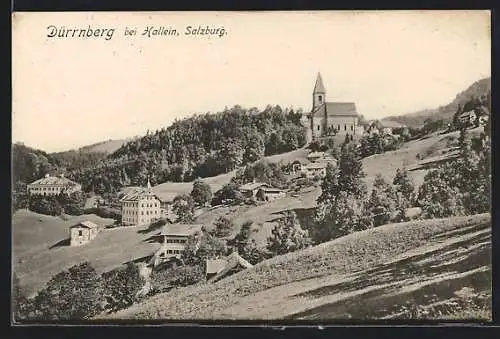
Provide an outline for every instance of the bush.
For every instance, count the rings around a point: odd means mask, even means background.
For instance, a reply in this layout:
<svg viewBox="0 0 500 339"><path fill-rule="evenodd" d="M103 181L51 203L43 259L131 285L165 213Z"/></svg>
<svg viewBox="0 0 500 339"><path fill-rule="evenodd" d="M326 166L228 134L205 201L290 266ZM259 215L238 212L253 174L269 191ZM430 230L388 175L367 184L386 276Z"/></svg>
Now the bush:
<svg viewBox="0 0 500 339"><path fill-rule="evenodd" d="M205 276L204 267L201 265L179 265L181 266L176 266L162 270L157 271L153 271L151 278L151 293L155 294L167 291L174 287L178 287L192 285L204 280Z"/></svg>
<svg viewBox="0 0 500 339"><path fill-rule="evenodd" d="M48 320L60 320L83 319L89 318L101 312L103 303L102 292L102 280L95 270L88 261L81 264L73 266L67 270L57 274L47 283L46 287L39 292L34 299L32 304L33 308L30 313L29 318Z"/></svg>
<svg viewBox="0 0 500 339"><path fill-rule="evenodd" d="M200 179L196 179L193 184L193 188L190 194L192 199L197 205L202 206L211 201L212 197L212 192L210 187L211 186L204 182Z"/></svg>
<svg viewBox="0 0 500 339"><path fill-rule="evenodd" d="M229 219L223 216L221 216L216 220L215 225L215 229L214 233L216 237L222 238L228 236L232 233L234 226L233 222Z"/></svg>
<svg viewBox="0 0 500 339"><path fill-rule="evenodd" d="M285 217L279 220L277 225L272 229L272 236L267 239L267 249L275 255L280 255L299 250L310 246L312 243L307 230L302 229L295 213L293 212L288 212Z"/></svg>
<svg viewBox="0 0 500 339"><path fill-rule="evenodd" d="M102 274L102 278L104 287L104 297L106 301L104 308L112 312L129 307L137 300L137 294L144 285L145 281L141 276L137 265L133 263L129 263L124 267L120 267Z"/></svg>
<svg viewBox="0 0 500 339"><path fill-rule="evenodd" d="M63 212L62 206L61 205L55 196L32 195L29 200L29 209L34 212L47 215L58 216Z"/></svg>

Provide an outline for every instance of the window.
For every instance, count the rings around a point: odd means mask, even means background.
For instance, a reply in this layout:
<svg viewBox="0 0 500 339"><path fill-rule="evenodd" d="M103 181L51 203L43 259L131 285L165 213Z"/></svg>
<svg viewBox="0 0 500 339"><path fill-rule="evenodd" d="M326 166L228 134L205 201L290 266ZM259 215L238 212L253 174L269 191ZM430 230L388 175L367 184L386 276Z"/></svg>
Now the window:
<svg viewBox="0 0 500 339"><path fill-rule="evenodd" d="M322 96L320 95L318 96L319 102L320 103L322 103Z"/></svg>
<svg viewBox="0 0 500 339"><path fill-rule="evenodd" d="M338 126L337 130L340 131L340 124L338 124Z"/></svg>
<svg viewBox="0 0 500 339"><path fill-rule="evenodd" d="M351 131L353 131L353 125L350 126Z"/></svg>
<svg viewBox="0 0 500 339"><path fill-rule="evenodd" d="M317 129L319 132L320 128L320 125L317 125Z"/></svg>
<svg viewBox="0 0 500 339"><path fill-rule="evenodd" d="M79 230L78 232L78 236L82 236L83 234L82 230Z"/></svg>

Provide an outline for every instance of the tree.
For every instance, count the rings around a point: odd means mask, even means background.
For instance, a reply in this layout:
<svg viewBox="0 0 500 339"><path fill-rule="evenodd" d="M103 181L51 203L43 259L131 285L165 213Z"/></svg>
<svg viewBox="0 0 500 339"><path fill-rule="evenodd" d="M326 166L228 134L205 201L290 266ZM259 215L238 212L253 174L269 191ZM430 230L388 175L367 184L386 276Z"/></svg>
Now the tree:
<svg viewBox="0 0 500 339"><path fill-rule="evenodd" d="M49 281L44 289L39 292L35 298L34 303L36 318L48 320L58 320L85 319L93 316L99 313L102 309L103 300L102 297L102 282L100 277L88 261L74 266L56 275Z"/></svg>
<svg viewBox="0 0 500 339"><path fill-rule="evenodd" d="M213 206L222 204L226 201L231 201L235 203L239 203L239 202L243 201L243 197L239 191L238 188L238 184L232 182L223 186L220 190L216 192L212 200L212 204Z"/></svg>
<svg viewBox="0 0 500 339"><path fill-rule="evenodd" d="M21 290L20 284L18 276L14 273L13 279L12 290L12 294L11 301L13 313L13 317L15 321L26 319L28 315L28 300Z"/></svg>
<svg viewBox="0 0 500 339"><path fill-rule="evenodd" d="M194 202L190 195L179 195L174 198L172 208L173 212L178 216L178 222L187 223L194 221Z"/></svg>
<svg viewBox="0 0 500 339"><path fill-rule="evenodd" d="M293 212L288 212L283 218L279 220L277 225L272 229L272 236L267 239L267 249L275 255L281 255L289 252L293 252L308 247L312 243L307 231L302 229L295 213Z"/></svg>
<svg viewBox="0 0 500 339"><path fill-rule="evenodd" d="M316 222L313 231L313 237L317 243L320 243L358 231L364 230L373 227L372 218L367 208L365 201L349 196L345 191L341 191L337 197L334 204L320 205L316 212L315 218Z"/></svg>
<svg viewBox="0 0 500 339"><path fill-rule="evenodd" d="M138 266L133 263L127 263L125 267L120 267L102 274L102 278L104 287L104 296L106 300L105 308L112 312L129 307L137 300L137 294L144 285L145 281L141 275Z"/></svg>
<svg viewBox="0 0 500 339"><path fill-rule="evenodd" d="M29 197L29 209L34 212L42 214L50 215L55 216L61 215L63 211L61 205L55 196L49 195L51 196L33 195Z"/></svg>
<svg viewBox="0 0 500 339"><path fill-rule="evenodd" d="M226 254L227 250L226 245L224 241L208 233L203 231L195 234L187 240L184 251L182 253L182 258L187 265L204 265L206 259L215 259Z"/></svg>
<svg viewBox="0 0 500 339"><path fill-rule="evenodd" d="M418 197L418 202L422 210L422 214L424 218L441 218L465 214L463 206L462 195L457 187L449 184L448 179L447 167L443 167L429 172L425 175L423 184L420 187Z"/></svg>
<svg viewBox="0 0 500 339"><path fill-rule="evenodd" d="M412 180L409 176L406 168L402 169L402 170L398 168L396 172L395 176L393 180L393 185L395 186L396 202L396 206L397 214L396 221L400 222L403 221L407 221L406 210L414 205L415 201L415 187Z"/></svg>
<svg viewBox="0 0 500 339"><path fill-rule="evenodd" d="M368 204L371 213L374 217L373 222L375 227L376 226L382 225L387 223L391 220L392 216L396 209L396 196L394 191L391 185L385 181L380 174L376 176L374 181L374 185Z"/></svg>
<svg viewBox="0 0 500 339"><path fill-rule="evenodd" d="M198 179L195 180L193 184L193 188L190 195L193 200L197 205L202 206L206 204L211 201L212 197L212 194L210 185L209 185L198 178Z"/></svg>
<svg viewBox="0 0 500 339"><path fill-rule="evenodd" d="M229 236L232 232L234 226L233 222L229 219L223 216L221 216L216 220L215 225L215 236L219 238L221 238Z"/></svg>
<svg viewBox="0 0 500 339"><path fill-rule="evenodd" d="M336 166L331 163L328 163L326 169L326 174L321 184L321 194L318 198L317 201L319 204L331 202L335 200L341 189L339 182L339 170Z"/></svg>
<svg viewBox="0 0 500 339"><path fill-rule="evenodd" d="M338 179L339 191L344 191L349 194L358 199L364 199L367 192L366 185L363 180L365 174L363 171L361 159L357 153L354 143L351 143L342 148L341 155L338 164L339 169Z"/></svg>

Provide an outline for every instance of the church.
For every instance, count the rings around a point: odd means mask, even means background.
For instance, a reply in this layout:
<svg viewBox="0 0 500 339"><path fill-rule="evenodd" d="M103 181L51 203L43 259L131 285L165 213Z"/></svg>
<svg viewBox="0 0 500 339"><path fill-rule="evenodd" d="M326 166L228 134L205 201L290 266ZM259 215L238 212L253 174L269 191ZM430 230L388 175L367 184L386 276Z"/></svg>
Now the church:
<svg viewBox="0 0 500 339"><path fill-rule="evenodd" d="M344 134L357 135L363 133L363 127L359 125L359 116L354 102L326 102L326 90L320 73L318 73L313 92L313 107L309 117L310 138L314 140L321 137L337 134Z"/></svg>

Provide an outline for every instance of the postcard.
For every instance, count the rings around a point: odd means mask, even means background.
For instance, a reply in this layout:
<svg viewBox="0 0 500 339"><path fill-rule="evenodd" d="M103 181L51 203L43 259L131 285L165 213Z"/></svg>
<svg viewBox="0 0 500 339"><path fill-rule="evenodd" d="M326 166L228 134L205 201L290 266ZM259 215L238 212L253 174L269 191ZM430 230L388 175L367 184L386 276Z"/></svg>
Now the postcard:
<svg viewBox="0 0 500 339"><path fill-rule="evenodd" d="M491 219L491 26L489 10L427 11L139 12L17 12L12 15L13 96L12 125L12 323L16 325L40 323L139 321L171 322L274 321L324 324L427 320L439 321L488 322L492 320Z"/></svg>

